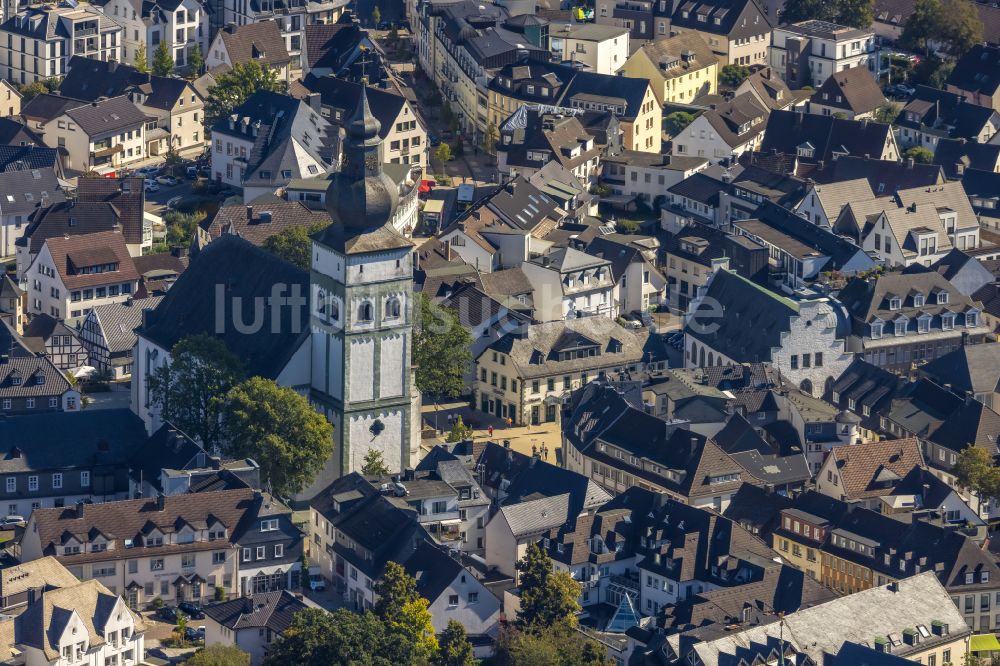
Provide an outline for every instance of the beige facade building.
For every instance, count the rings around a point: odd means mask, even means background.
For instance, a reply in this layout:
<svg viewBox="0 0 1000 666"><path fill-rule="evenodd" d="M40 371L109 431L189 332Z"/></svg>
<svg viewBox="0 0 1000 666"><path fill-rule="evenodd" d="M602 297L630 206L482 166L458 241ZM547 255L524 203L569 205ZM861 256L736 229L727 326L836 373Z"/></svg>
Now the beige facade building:
<svg viewBox="0 0 1000 666"><path fill-rule="evenodd" d="M632 54L620 72L627 76L649 79L656 99L661 104L690 104L694 99L703 95L717 93L719 59L700 35L696 33L685 33L673 37L648 42Z"/></svg>

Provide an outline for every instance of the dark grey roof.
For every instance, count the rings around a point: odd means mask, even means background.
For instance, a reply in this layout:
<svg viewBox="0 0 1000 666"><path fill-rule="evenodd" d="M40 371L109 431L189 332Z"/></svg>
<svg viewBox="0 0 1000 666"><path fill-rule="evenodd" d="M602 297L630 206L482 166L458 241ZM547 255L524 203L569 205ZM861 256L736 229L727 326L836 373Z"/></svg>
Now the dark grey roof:
<svg viewBox="0 0 1000 666"><path fill-rule="evenodd" d="M272 20L266 20L239 26L227 25L218 34L224 45L232 63L242 63L257 62L271 66L287 65L291 60L278 21Z"/></svg>
<svg viewBox="0 0 1000 666"><path fill-rule="evenodd" d="M5 215L15 215L26 216L40 206L48 205L64 201L65 197L52 166L39 168L11 168L0 173L0 210ZM22 163L16 166L26 166Z"/></svg>
<svg viewBox="0 0 1000 666"><path fill-rule="evenodd" d="M0 118L0 157L0 161L5 163L10 160L6 156L11 149L29 146L34 147L41 151L54 153L56 149L46 148L41 137L21 122L9 117ZM43 164L49 166L52 164Z"/></svg>
<svg viewBox="0 0 1000 666"><path fill-rule="evenodd" d="M940 166L944 171L946 176L953 179L961 178L965 169L995 170L1000 163L1000 145L984 144L958 139L943 138L938 141L935 151L933 163Z"/></svg>
<svg viewBox="0 0 1000 666"><path fill-rule="evenodd" d="M835 153L862 157L866 156L878 158L882 155L887 138L891 135L891 126L867 120L858 121L792 111L777 110L770 114L760 149L762 153L776 152L788 155L797 155L799 146L809 143L813 149L813 160L832 161Z"/></svg>
<svg viewBox="0 0 1000 666"><path fill-rule="evenodd" d="M224 602L207 606L203 610L206 616L232 631L267 628L280 636L291 624L295 614L310 607L286 590L277 591L232 599Z"/></svg>
<svg viewBox="0 0 1000 666"><path fill-rule="evenodd" d="M92 138L100 137L109 135L140 126L151 117L142 111L125 96L120 96L68 109L64 112L76 122L82 131Z"/></svg>
<svg viewBox="0 0 1000 666"><path fill-rule="evenodd" d="M867 178L873 192L878 196L894 195L896 191L944 183L944 176L940 167L935 165L882 160L860 156L849 155L840 157L832 162L825 162L823 168L810 169L807 175L820 183L840 182L860 178Z"/></svg>
<svg viewBox="0 0 1000 666"><path fill-rule="evenodd" d="M576 106L573 102L574 97L582 95L608 98L621 99L625 101L624 113L615 115L627 120L634 120L641 112L641 108L645 94L650 85L648 79L610 75L581 71L575 74L569 84L565 86L559 103L565 106Z"/></svg>
<svg viewBox="0 0 1000 666"><path fill-rule="evenodd" d="M961 90L992 97L1000 86L1000 48L982 44L976 44L960 58L946 81L946 86L953 86Z"/></svg>
<svg viewBox="0 0 1000 666"><path fill-rule="evenodd" d="M727 188L724 182L702 173L697 173L668 188L668 192L717 208L719 204L719 194Z"/></svg>
<svg viewBox="0 0 1000 666"><path fill-rule="evenodd" d="M103 98L111 98L126 95L136 95L143 105L167 111L171 111L185 92L189 84L182 78L156 76L149 73L140 73L132 66L115 62L75 56L69 60L67 73L60 84L60 94L90 102Z"/></svg>
<svg viewBox="0 0 1000 666"><path fill-rule="evenodd" d="M126 408L103 410L84 410L76 412L49 412L44 414L15 416L0 420L0 473L16 473L29 471L88 468L93 466L123 464L145 448L148 442L142 420Z"/></svg>
<svg viewBox="0 0 1000 666"><path fill-rule="evenodd" d="M425 541L421 541L415 550L403 564L406 572L416 580L417 591L420 596L428 600L433 604L445 590L448 586L452 584L464 569L455 557L449 554L449 549L440 547Z"/></svg>
<svg viewBox="0 0 1000 666"><path fill-rule="evenodd" d="M0 362L0 397L5 398L56 397L72 389L66 377L48 357L15 355L7 358L5 362Z"/></svg>
<svg viewBox="0 0 1000 666"><path fill-rule="evenodd" d="M810 99L810 103L844 109L856 114L871 113L886 103L886 99L874 78L866 68L851 68L832 73Z"/></svg>
<svg viewBox="0 0 1000 666"><path fill-rule="evenodd" d="M384 140L392 130L406 102L402 95L372 87L366 87L358 83L332 76L318 77L310 73L302 82L303 87L312 92L319 93L322 105L341 112L343 120L339 122L333 114L329 119L334 125L343 125L356 109L362 89L365 90L371 112L380 123L379 134Z"/></svg>
<svg viewBox="0 0 1000 666"><path fill-rule="evenodd" d="M773 350L782 346L782 335L790 330L791 325L790 318L798 313L797 304L746 279L729 270L718 270L712 276L706 292L706 301L722 308L725 313L724 318L715 316L703 325L698 324L704 314L700 314L702 306L695 312L685 328L685 333L726 355L737 362L757 362L770 361ZM707 314L718 312L705 306Z"/></svg>
<svg viewBox="0 0 1000 666"><path fill-rule="evenodd" d="M670 19L672 25L689 30L724 35L733 40L752 37L761 34L769 34L772 28L767 17L754 0L689 0L681 2L668 3L667 7L676 7ZM719 19L719 25L715 24L715 19Z"/></svg>
<svg viewBox="0 0 1000 666"><path fill-rule="evenodd" d="M309 275L300 269L234 235L226 234L201 250L186 270L177 280L151 315L149 325L140 332L146 338L169 350L184 337L204 333L220 338L230 350L245 362L250 373L275 378L309 334L308 308L282 308L278 330L272 332L269 324L253 334L242 334L229 324L221 334L217 332L217 308L222 308L228 322L232 321L232 308L238 296L242 302L242 312L235 315L245 322L254 321L253 310L256 296L270 294L273 285L283 285L286 291L298 287L302 296L309 295ZM219 297L225 302L216 303Z"/></svg>
<svg viewBox="0 0 1000 666"><path fill-rule="evenodd" d="M136 340L135 331L142 323L142 314L144 309L155 309L161 300L162 296L153 296L143 299L133 300L97 306L87 315L95 319L103 333L105 345L110 353L129 351L133 348Z"/></svg>

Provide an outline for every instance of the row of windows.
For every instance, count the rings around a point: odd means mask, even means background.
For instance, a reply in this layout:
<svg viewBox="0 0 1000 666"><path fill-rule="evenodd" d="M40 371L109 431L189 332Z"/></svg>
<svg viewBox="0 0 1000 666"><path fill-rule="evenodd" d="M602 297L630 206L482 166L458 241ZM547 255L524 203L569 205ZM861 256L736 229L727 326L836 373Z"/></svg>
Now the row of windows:
<svg viewBox="0 0 1000 666"><path fill-rule="evenodd" d="M17 493L18 477L12 476L8 476L5 480L5 488L7 493ZM39 476L35 475L27 476L27 488L29 492L34 492L40 489ZM64 477L63 473L53 473L51 476L51 489L62 489L63 485ZM89 471L80 471L80 483L81 487L90 487L91 479Z"/></svg>
<svg viewBox="0 0 1000 666"><path fill-rule="evenodd" d="M12 399L6 398L0 401L0 411L9 411L13 409ZM36 398L25 398L24 409L35 409L38 404ZM59 397L49 397L47 403L49 408L55 409L59 407ZM70 410L75 409L75 397L67 397L67 406Z"/></svg>

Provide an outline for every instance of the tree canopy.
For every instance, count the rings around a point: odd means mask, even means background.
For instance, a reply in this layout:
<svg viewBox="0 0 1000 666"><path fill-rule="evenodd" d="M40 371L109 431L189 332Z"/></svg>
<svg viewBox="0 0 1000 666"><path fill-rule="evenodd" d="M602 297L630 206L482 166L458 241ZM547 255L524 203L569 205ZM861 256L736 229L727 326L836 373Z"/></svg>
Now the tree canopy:
<svg viewBox="0 0 1000 666"><path fill-rule="evenodd" d="M494 660L495 666L612 666L612 662L607 659L604 647L572 628L565 625L557 625L547 628L537 628L531 631L510 627L503 630L500 635Z"/></svg>
<svg viewBox="0 0 1000 666"><path fill-rule="evenodd" d="M166 40L162 40L154 52L153 57L152 70L155 75L164 77L169 76L173 73L175 65L172 55Z"/></svg>
<svg viewBox="0 0 1000 666"><path fill-rule="evenodd" d="M259 377L252 377L229 391L224 417L226 452L235 457L251 457L259 464L262 479L270 483L274 491L280 495L294 494L309 484L326 463L332 453L332 426L323 416L314 410L307 399L290 388L279 386L273 381Z"/></svg>
<svg viewBox="0 0 1000 666"><path fill-rule="evenodd" d="M786 0L781 13L781 21L784 25L812 19L829 21L856 28L866 28L870 27L874 17L874 0L798 0Z"/></svg>
<svg viewBox="0 0 1000 666"><path fill-rule="evenodd" d="M664 130L672 136L677 136L680 132L694 121L695 117L693 114L682 111L678 111L670 113L664 117Z"/></svg>
<svg viewBox="0 0 1000 666"><path fill-rule="evenodd" d="M906 150L903 154L903 158L912 158L916 163L925 164L929 164L933 163L934 153L926 147L920 146L915 146Z"/></svg>
<svg viewBox="0 0 1000 666"><path fill-rule="evenodd" d="M196 43L188 57L188 63L190 70L190 78L195 78L199 76L204 65L204 56L201 50L200 45Z"/></svg>
<svg viewBox="0 0 1000 666"><path fill-rule="evenodd" d="M458 314L455 310L436 305L422 292L419 298L419 321L413 340L412 358L417 367L415 375L416 385L421 391L437 395L453 397L460 395L465 386L465 375L472 363L471 345L472 337L468 329L461 325Z"/></svg>
<svg viewBox="0 0 1000 666"><path fill-rule="evenodd" d="M361 469L361 473L366 476L387 476L391 471L386 464L381 451L373 448L366 453L363 460L363 464Z"/></svg>
<svg viewBox="0 0 1000 666"><path fill-rule="evenodd" d="M308 227L299 225L287 227L278 233L266 238L263 248L304 270L310 271L312 251L312 235L320 231L328 225L321 223Z"/></svg>
<svg viewBox="0 0 1000 666"><path fill-rule="evenodd" d="M160 408L162 417L209 449L221 444L222 423L221 419L225 405L226 393L243 378L244 369L239 359L228 351L221 341L211 336L203 334L179 340L171 351L171 363L154 370L149 379L152 402Z"/></svg>
<svg viewBox="0 0 1000 666"><path fill-rule="evenodd" d="M578 599L581 593L580 585L565 571L555 572L548 554L536 542L529 545L523 558L515 564L520 576L521 609L518 618L519 625L526 629L549 628L556 625L575 626L577 621L576 614L580 609Z"/></svg>
<svg viewBox="0 0 1000 666"><path fill-rule="evenodd" d="M202 648L184 662L186 666L250 666L250 655L234 645L225 645L217 644Z"/></svg>
<svg viewBox="0 0 1000 666"><path fill-rule="evenodd" d="M475 662L473 648L467 637L466 632L462 624L452 619L442 633L439 642L439 653L435 662L435 666L473 666Z"/></svg>
<svg viewBox="0 0 1000 666"><path fill-rule="evenodd" d="M147 49L145 42L144 41L139 43L133 61L133 67L140 73L145 73L149 72Z"/></svg>
<svg viewBox="0 0 1000 666"><path fill-rule="evenodd" d="M975 4L969 0L917 0L912 13L905 24L899 41L902 46L914 50L921 50L929 54L933 44L938 44L947 53L953 56L959 56L967 51L975 44L983 41L982 24Z"/></svg>
<svg viewBox="0 0 1000 666"><path fill-rule="evenodd" d="M209 89L209 94L206 104L206 116L209 124L220 118L228 117L236 107L240 106L257 90L267 90L275 92L282 92L284 87L278 78L278 71L256 61L246 63L236 63L231 70L219 75L216 79L216 84Z"/></svg>
<svg viewBox="0 0 1000 666"><path fill-rule="evenodd" d="M750 76L750 69L744 65L730 64L723 67L719 74L719 83L732 88L738 87L744 80Z"/></svg>
<svg viewBox="0 0 1000 666"><path fill-rule="evenodd" d="M465 424L461 416L459 414L451 430L448 434L446 440L447 443L455 443L464 441L472 437L473 433L473 428Z"/></svg>
<svg viewBox="0 0 1000 666"><path fill-rule="evenodd" d="M874 120L886 124L892 124L898 116L901 110L901 106L897 103L891 101L887 101L877 109L874 114Z"/></svg>

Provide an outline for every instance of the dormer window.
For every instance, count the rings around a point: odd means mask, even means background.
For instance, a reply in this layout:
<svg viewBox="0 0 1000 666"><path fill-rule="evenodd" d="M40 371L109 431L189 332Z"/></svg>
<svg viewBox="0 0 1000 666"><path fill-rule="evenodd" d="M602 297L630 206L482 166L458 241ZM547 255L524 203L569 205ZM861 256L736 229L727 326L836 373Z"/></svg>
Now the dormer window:
<svg viewBox="0 0 1000 666"><path fill-rule="evenodd" d="M937 304L941 305L942 304L947 304L949 299L949 293L946 291L940 291L937 295Z"/></svg>
<svg viewBox="0 0 1000 666"><path fill-rule="evenodd" d="M944 313L941 315L942 323L942 330L950 330L954 329L956 316L955 313Z"/></svg>
<svg viewBox="0 0 1000 666"><path fill-rule="evenodd" d="M931 315L923 314L918 317L917 322L917 333L929 333L930 327Z"/></svg>
<svg viewBox="0 0 1000 666"><path fill-rule="evenodd" d="M894 296L889 299L889 309L892 311L899 310L901 307L901 298Z"/></svg>
<svg viewBox="0 0 1000 666"><path fill-rule="evenodd" d="M271 519L266 519L261 521L260 532L274 531L278 530L279 521L276 517Z"/></svg>
<svg viewBox="0 0 1000 666"><path fill-rule="evenodd" d="M923 307L925 300L923 294L918 293L913 296L913 301L914 307Z"/></svg>
<svg viewBox="0 0 1000 666"><path fill-rule="evenodd" d="M883 327L884 325L882 321L875 321L871 323L871 339L880 339L883 334Z"/></svg>
<svg viewBox="0 0 1000 666"><path fill-rule="evenodd" d="M894 335L899 336L903 336L906 334L907 320L906 318L900 318L894 322Z"/></svg>
<svg viewBox="0 0 1000 666"><path fill-rule="evenodd" d="M966 327L976 327L978 324L978 311L968 311L965 316L965 323Z"/></svg>

